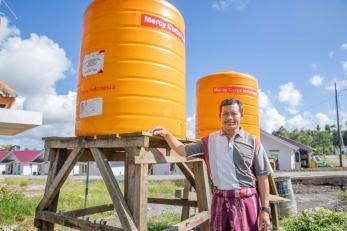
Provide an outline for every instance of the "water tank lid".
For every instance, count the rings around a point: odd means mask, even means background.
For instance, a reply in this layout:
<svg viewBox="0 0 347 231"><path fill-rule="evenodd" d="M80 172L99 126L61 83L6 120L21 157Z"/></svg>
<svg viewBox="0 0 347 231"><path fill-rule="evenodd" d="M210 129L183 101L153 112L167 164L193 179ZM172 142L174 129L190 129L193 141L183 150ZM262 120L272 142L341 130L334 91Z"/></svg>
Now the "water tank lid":
<svg viewBox="0 0 347 231"><path fill-rule="evenodd" d="M235 71L225 70L226 71L222 71L207 75L208 76L203 77L197 81L200 81L207 78L217 78L223 75L232 75L241 77L246 78L244 77L249 78L253 80L256 80L256 78L249 74L245 73L243 73Z"/></svg>

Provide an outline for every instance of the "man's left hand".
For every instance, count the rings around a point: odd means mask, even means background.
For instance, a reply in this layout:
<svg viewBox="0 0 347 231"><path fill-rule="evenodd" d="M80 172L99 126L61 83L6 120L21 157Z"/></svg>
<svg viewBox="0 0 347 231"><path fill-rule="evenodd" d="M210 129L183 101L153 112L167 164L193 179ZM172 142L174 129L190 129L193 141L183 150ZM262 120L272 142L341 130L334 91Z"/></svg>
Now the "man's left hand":
<svg viewBox="0 0 347 231"><path fill-rule="evenodd" d="M260 231L267 231L270 225L270 222L269 213L265 212L266 211L262 211L260 212L259 223L260 227Z"/></svg>

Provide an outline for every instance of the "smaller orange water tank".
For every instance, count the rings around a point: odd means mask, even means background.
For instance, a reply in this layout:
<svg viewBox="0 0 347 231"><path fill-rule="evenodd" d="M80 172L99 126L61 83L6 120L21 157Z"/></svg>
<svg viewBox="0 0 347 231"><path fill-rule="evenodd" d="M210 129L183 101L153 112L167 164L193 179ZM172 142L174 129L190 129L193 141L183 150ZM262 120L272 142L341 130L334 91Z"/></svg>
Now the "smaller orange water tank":
<svg viewBox="0 0 347 231"><path fill-rule="evenodd" d="M222 100L229 98L235 98L241 100L243 104L243 118L241 125L245 131L254 135L260 138L259 118L258 87L258 81L252 76L246 74L230 71L225 71L212 74L202 78L197 82L196 95L196 138L200 138L220 129L221 127L219 113L219 107Z"/></svg>

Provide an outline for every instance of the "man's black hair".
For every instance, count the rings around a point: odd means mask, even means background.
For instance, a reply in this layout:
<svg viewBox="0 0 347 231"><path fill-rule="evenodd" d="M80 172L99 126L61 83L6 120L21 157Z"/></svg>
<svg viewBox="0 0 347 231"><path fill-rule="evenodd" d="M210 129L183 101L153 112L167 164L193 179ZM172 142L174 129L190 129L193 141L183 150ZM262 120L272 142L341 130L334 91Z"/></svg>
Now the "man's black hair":
<svg viewBox="0 0 347 231"><path fill-rule="evenodd" d="M221 115L223 105L224 106L236 104L239 106L239 111L242 117L243 115L243 105L241 101L237 99L233 98L228 98L230 99L225 99L221 102L219 110L219 115Z"/></svg>

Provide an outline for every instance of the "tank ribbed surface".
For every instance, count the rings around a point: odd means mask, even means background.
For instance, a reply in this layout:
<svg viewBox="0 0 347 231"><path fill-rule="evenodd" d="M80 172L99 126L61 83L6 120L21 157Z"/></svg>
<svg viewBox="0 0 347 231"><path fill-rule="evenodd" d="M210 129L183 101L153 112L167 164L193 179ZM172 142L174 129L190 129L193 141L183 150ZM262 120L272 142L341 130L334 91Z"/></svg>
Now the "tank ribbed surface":
<svg viewBox="0 0 347 231"><path fill-rule="evenodd" d="M259 118L258 95L258 83L256 79L249 75L236 72L227 71L225 72L220 72L212 74L200 79L197 83L196 94L196 137L200 138L209 134L212 132L220 130L221 126L219 114L219 106L222 100L229 98L235 98L243 101L244 111L243 119L241 125L244 129L246 131L260 138Z"/></svg>
<svg viewBox="0 0 347 231"><path fill-rule="evenodd" d="M186 116L185 55L184 20L178 10L166 1L156 0L95 0L87 9L84 16L77 99L76 136L110 134L139 131L145 131L156 125L162 125L168 128L175 136L185 137L186 129Z"/></svg>

